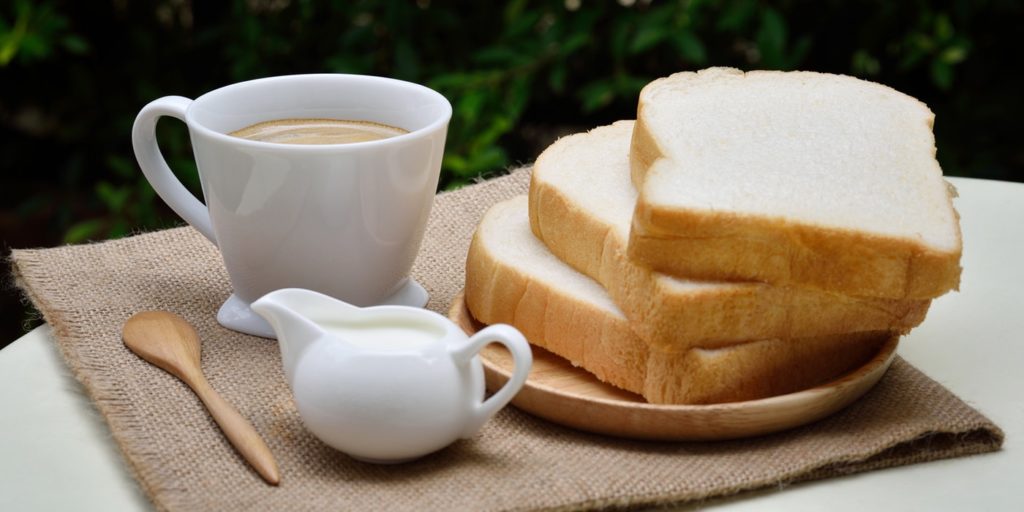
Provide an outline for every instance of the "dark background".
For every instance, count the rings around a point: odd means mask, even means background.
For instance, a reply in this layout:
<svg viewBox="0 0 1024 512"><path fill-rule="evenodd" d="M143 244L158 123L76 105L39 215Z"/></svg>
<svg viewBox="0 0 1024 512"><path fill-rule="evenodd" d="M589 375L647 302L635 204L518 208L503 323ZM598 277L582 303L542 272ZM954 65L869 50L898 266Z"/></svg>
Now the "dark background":
<svg viewBox="0 0 1024 512"><path fill-rule="evenodd" d="M1024 155L1019 120L1024 118L1021 35L1024 7L1017 1L787 1L767 3L752 0L626 1L526 1L496 2L235 0L223 2L98 0L92 1L0 0L0 233L4 250L81 243L182 224L152 192L137 167L129 144L134 115L146 102L169 93L193 97L231 82L273 75L314 72L340 72L382 75L424 83L447 95L454 107L440 186L454 188L478 176L499 173L507 166L530 161L556 136L635 116L636 95L647 81L679 71L723 64L748 69L801 69L848 74L884 83L923 100L935 111L938 158L946 174L1024 182ZM40 322L22 301L5 268L0 319L0 347ZM196 192L198 179L183 125L168 120L158 127L162 148L172 168Z"/></svg>

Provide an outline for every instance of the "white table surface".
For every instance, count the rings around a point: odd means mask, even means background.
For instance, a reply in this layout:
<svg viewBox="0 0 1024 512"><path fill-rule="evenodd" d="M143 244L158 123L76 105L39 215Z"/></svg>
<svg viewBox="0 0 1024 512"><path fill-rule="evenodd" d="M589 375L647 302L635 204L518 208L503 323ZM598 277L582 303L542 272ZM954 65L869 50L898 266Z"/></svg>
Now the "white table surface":
<svg viewBox="0 0 1024 512"><path fill-rule="evenodd" d="M953 178L961 196L955 203L962 216L964 239L962 291L947 295L934 302L926 321L902 341L898 353L1004 428L1007 438L1002 452L914 465L796 485L779 492L756 492L711 504L714 509L730 511L754 510L815 511L911 510L936 511L1024 510L1024 287L1024 184ZM115 511L149 510L151 506L128 473L107 427L59 358L48 327L40 327L0 351L0 511L80 510Z"/></svg>

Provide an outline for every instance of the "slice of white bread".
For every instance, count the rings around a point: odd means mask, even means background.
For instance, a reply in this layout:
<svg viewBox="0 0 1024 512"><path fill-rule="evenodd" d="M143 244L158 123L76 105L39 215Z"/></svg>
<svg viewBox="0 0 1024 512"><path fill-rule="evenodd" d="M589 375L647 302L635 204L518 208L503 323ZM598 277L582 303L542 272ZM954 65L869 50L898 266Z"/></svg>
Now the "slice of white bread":
<svg viewBox="0 0 1024 512"><path fill-rule="evenodd" d="M906 331L922 322L930 302L861 298L806 288L772 286L760 283L687 281L658 273L627 257L626 252L636 193L630 182L628 161L632 121L624 121L564 138L551 145L536 159L530 186L530 218L533 232L557 257L600 283L632 323L637 334L655 346L684 348L689 346L716 347L754 339L807 337L844 332L879 330Z"/></svg>
<svg viewBox="0 0 1024 512"><path fill-rule="evenodd" d="M753 280L820 288L853 295L892 298L933 298L959 286L962 244L958 218L950 199L956 192L948 185L936 160L932 112L920 101L882 85L844 76L807 72L741 71L728 68L713 68L694 73L679 73L650 83L641 92L631 150L632 180L639 190L628 255L664 273L706 279Z"/></svg>
<svg viewBox="0 0 1024 512"><path fill-rule="evenodd" d="M826 382L863 364L894 334L883 332L852 333L794 340L760 340L717 349L695 348L671 352L655 350L634 333L627 319L597 283L568 267L531 234L525 195L494 205L485 215L475 233L467 258L465 300L475 319L487 324L508 323L522 331L529 341L569 360L610 384L643 395L650 403L697 404L747 400L792 392Z"/></svg>

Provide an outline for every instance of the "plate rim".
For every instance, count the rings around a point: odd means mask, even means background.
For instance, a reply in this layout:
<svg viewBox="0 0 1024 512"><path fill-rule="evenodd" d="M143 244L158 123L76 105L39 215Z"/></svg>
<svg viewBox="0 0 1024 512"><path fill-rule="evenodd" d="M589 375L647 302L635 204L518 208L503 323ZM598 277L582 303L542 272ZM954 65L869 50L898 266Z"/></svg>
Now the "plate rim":
<svg viewBox="0 0 1024 512"><path fill-rule="evenodd" d="M829 397L852 388L863 387L860 391L799 420L782 421L774 427L763 429L751 428L736 435L705 435L685 433L663 435L638 432L623 433L604 430L583 428L578 425L569 425L549 416L516 403L514 398L512 403L529 414L576 429L600 434L637 439L658 440L724 440L757 436L786 430L818 421L847 407L858 400L875 386L895 360L900 334L892 332L879 351L861 366L837 378L814 387L791 393L753 400L712 404L654 404L643 402L630 402L599 397L592 397L569 393L559 388L528 380L524 387L564 401L592 403L606 408L660 415L694 415L737 414L748 415L813 406ZM453 301L449 309L449 318L471 335L464 321L483 324L473 317L464 298L464 292L460 292ZM486 356L480 356L485 372L494 374L504 381L509 378L510 373L493 363ZM793 412L788 416L798 416Z"/></svg>

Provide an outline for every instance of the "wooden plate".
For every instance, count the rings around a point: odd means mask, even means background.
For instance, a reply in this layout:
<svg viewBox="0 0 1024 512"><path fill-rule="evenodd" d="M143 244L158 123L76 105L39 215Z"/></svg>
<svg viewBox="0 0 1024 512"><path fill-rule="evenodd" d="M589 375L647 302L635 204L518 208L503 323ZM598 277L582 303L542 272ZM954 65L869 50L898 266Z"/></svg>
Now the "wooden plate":
<svg viewBox="0 0 1024 512"><path fill-rule="evenodd" d="M652 440L687 441L724 440L756 436L781 431L817 421L848 406L872 388L888 369L895 357L898 336L894 335L883 346L877 355L860 368L830 383L795 393L751 401L706 405L650 405L640 396L603 383L581 368L573 367L567 360L533 345L534 362L526 384L511 402L520 409L558 424L590 432L628 438ZM492 344L481 352L488 390L495 390L505 383L511 373L512 362L510 354L500 345ZM485 327L471 316L460 293L452 305L448 316L470 335Z"/></svg>

